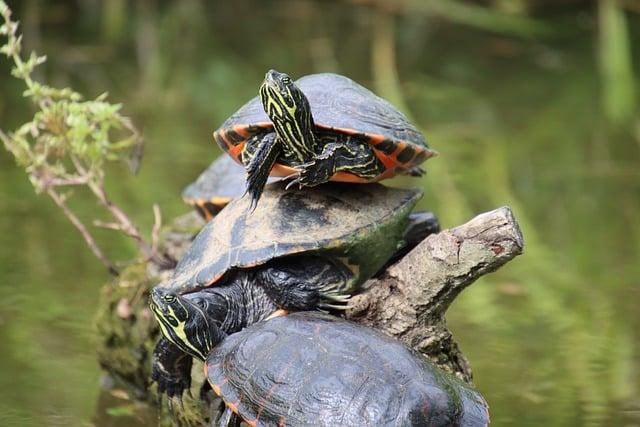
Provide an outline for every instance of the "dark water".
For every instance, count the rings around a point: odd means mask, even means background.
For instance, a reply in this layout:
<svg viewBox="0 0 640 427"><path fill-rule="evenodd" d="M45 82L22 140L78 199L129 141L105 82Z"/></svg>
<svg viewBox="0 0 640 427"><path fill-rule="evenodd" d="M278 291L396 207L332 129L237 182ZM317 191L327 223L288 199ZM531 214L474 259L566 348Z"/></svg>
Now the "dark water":
<svg viewBox="0 0 640 427"><path fill-rule="evenodd" d="M566 30L556 37L535 41L492 35L431 17L415 15L397 18L395 32L387 20L346 2L296 1L203 2L187 1L165 4L142 0L131 7L121 1L53 3L42 6L38 1L14 3L18 18L24 19L27 43L51 58L42 75L56 85L70 85L92 97L108 89L111 99L121 103L145 133L147 146L141 174L132 178L124 168L113 167L108 190L147 231L151 223L151 203L159 203L166 219L186 211L178 194L219 153L211 140L211 132L244 101L255 95L264 71L273 67L297 76L318 71L336 71L350 76L400 104L415 120L441 155L428 163L428 175L420 181L403 179L399 184L423 185L427 192L421 206L435 211L447 227L464 221L476 214L505 204L513 207L526 239L526 254L473 286L454 304L447 318L475 370L476 385L491 404L493 425L624 426L640 425L640 285L640 122L615 130L602 119L600 78L595 56L597 36L592 8L563 10L549 20ZM5 152L0 152L0 425L127 425L144 422L144 410L100 393L93 320L99 289L109 278L49 199L35 195L25 175ZM22 86L9 76L7 62L0 62L0 128L11 129L29 117L29 107L21 97ZM98 234L111 254L123 260L135 253L128 242L108 232ZM89 218L101 215L94 203L78 194L74 207ZM395 35L397 77L386 53L389 34ZM638 34L638 17L630 17L633 34Z"/></svg>

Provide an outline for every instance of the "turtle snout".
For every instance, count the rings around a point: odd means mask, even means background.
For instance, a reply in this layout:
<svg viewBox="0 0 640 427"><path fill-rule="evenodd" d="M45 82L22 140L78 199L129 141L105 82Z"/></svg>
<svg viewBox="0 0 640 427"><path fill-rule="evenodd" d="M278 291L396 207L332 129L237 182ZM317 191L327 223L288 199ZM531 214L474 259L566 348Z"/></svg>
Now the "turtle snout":
<svg viewBox="0 0 640 427"><path fill-rule="evenodd" d="M276 88L281 92L286 92L286 87L288 87L292 82L291 78L287 74L279 72L275 70L271 69L266 73L264 83L271 87Z"/></svg>
<svg viewBox="0 0 640 427"><path fill-rule="evenodd" d="M167 311L166 310L167 305L174 301L176 297L172 292L164 289L160 287L152 288L149 303L152 309L156 309L162 311L163 313Z"/></svg>
<svg viewBox="0 0 640 427"><path fill-rule="evenodd" d="M269 82L276 81L280 74L282 74L273 69L271 69L265 73L265 81L271 81Z"/></svg>

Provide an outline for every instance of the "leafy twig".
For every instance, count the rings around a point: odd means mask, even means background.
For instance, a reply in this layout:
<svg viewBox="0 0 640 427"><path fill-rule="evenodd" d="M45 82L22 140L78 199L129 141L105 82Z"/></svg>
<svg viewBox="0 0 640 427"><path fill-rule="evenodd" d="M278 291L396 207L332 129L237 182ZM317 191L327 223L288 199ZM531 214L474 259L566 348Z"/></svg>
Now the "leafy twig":
<svg viewBox="0 0 640 427"><path fill-rule="evenodd" d="M31 99L37 108L34 118L13 132L7 133L0 131L0 138L6 148L15 158L18 164L24 168L37 191L45 193L51 197L82 236L94 254L114 275L118 271L101 249L89 230L82 221L68 206L67 198L57 189L70 186L86 186L112 218L111 222L95 222L100 226L123 232L134 241L143 257L164 268L174 266L175 260L157 251L157 236L160 225L158 207L154 206L155 222L150 244L143 238L138 229L126 213L110 199L105 190L105 166L107 162L128 160L131 153L136 154L140 152L142 138L130 119L120 114L121 105L107 102L105 93L92 100L84 100L82 95L68 88L57 89L32 79L33 70L46 61L46 57L31 53L25 61L22 56L22 36L18 34L18 23L11 20L11 11L4 1L0 0L0 14L5 22L0 28L0 36L6 36L7 40L0 48L0 52L13 61L12 75L25 83L26 89L23 96Z"/></svg>

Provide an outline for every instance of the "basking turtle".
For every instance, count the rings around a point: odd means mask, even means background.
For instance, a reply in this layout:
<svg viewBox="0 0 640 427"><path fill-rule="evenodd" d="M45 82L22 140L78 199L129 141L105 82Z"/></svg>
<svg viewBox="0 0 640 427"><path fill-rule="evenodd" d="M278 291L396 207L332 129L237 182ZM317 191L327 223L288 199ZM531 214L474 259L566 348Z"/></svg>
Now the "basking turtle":
<svg viewBox="0 0 640 427"><path fill-rule="evenodd" d="M347 77L330 73L315 74L302 77L294 83L288 75L271 70L266 75L258 96L247 103L228 119L213 134L219 146L247 169L247 189L256 205L268 175L296 177L290 184L296 183L300 186L314 186L330 180L362 183L378 181L399 174L419 176L424 172L418 166L436 153L428 147L423 136L407 118L391 104Z"/></svg>
<svg viewBox="0 0 640 427"><path fill-rule="evenodd" d="M188 205L192 206L205 221L209 221L232 200L242 196L245 192L246 173L244 168L238 164L228 156L221 156L212 162L206 170L200 174L196 180L185 188L182 194L182 198Z"/></svg>
<svg viewBox="0 0 640 427"><path fill-rule="evenodd" d="M462 381L434 366L422 355L378 331L329 315L311 312L300 312L259 323L227 337L208 354L205 370L208 380L215 393L222 398L227 408L223 418L233 418L232 411L250 426L267 425L314 426L485 426L489 423L488 405L480 394ZM197 331L186 331L189 336Z"/></svg>
<svg viewBox="0 0 640 427"><path fill-rule="evenodd" d="M176 294L171 300L160 299L158 312L178 313L178 324L185 318L185 327L176 334L186 341L184 345L197 347L199 355L207 355L205 372L213 391L223 399L226 409L219 421L220 426L237 425L238 416L250 426L272 426L279 425L302 426L316 425L320 426L486 426L489 421L488 406L480 394L462 381L432 365L425 357L392 338L372 329L332 316L315 312L299 312L261 322L228 336L207 318L203 312Z"/></svg>
<svg viewBox="0 0 640 427"><path fill-rule="evenodd" d="M344 183L301 190L285 191L281 182L267 185L262 202L254 212L248 210L251 201L246 198L236 199L205 225L179 263L170 282L154 289L151 296L154 301L174 300L176 295L196 306L225 333L232 333L269 316L279 309L294 311L344 308L347 300L360 284L380 270L394 255L417 243L427 233L423 230L438 230L435 218L431 213L409 213L423 193L418 190L395 189L376 184L353 186ZM151 306L164 334L156 348L152 377L158 384L159 390L171 396L181 396L183 390L190 385L191 356L205 358L196 345L185 345L179 313L162 313L157 310L163 305L157 302Z"/></svg>

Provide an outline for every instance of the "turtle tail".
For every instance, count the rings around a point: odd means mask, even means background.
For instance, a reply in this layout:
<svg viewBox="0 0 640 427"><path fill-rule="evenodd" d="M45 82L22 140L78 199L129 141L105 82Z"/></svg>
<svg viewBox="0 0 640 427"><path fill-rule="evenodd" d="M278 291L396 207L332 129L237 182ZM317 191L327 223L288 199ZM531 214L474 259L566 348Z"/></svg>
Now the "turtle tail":
<svg viewBox="0 0 640 427"><path fill-rule="evenodd" d="M277 159L282 154L282 146L277 140L275 134L271 134L264 137L246 167L247 174L246 189L245 194L249 194L251 198L251 202L250 211L255 210L264 188L270 173Z"/></svg>

